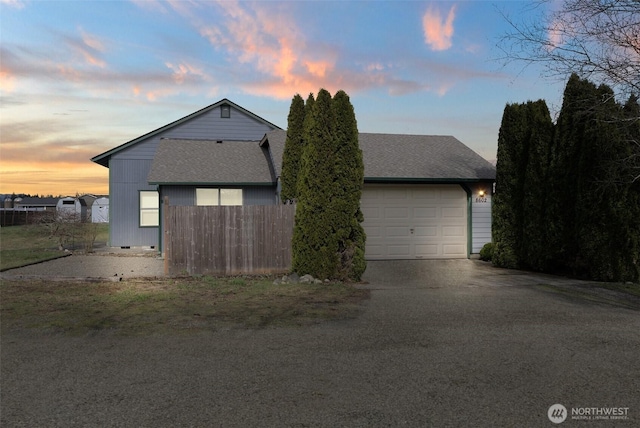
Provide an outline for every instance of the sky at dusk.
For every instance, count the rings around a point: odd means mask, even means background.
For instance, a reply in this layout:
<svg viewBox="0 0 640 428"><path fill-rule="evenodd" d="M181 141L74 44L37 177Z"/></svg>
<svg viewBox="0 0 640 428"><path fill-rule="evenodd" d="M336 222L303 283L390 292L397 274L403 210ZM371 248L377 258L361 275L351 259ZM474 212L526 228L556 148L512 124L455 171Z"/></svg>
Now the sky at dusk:
<svg viewBox="0 0 640 428"><path fill-rule="evenodd" d="M495 160L499 127L505 103L545 98L552 112L560 107L564 82L544 79L538 70L497 60L503 55L496 45L508 27L502 13L520 20L533 19L540 10L528 8L524 2L446 1L258 1L254 2L179 0L164 2L149 0L115 1L64 1L0 0L0 193L63 194L108 193L108 169L91 162L90 158L225 98L285 129L291 98L299 92L304 98L324 87L333 93L342 88L352 97L360 132L453 135L491 162Z"/></svg>

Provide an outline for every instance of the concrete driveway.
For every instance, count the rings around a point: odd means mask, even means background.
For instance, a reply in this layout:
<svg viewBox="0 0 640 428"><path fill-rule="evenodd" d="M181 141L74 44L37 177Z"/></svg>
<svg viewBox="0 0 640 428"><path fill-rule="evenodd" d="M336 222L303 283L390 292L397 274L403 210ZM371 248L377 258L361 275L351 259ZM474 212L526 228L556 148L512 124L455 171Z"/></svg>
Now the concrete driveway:
<svg viewBox="0 0 640 428"><path fill-rule="evenodd" d="M638 426L640 422L640 312L613 293L585 293L588 284L549 276L497 269L476 260L446 261L370 262L365 278L373 292L360 318L300 329L222 330L194 336L117 337L108 335L72 337L25 334L2 336L1 426L238 426L306 427L433 426L554 426L547 415L550 405L563 404L570 415L561 426ZM622 420L601 419L613 409Z"/></svg>

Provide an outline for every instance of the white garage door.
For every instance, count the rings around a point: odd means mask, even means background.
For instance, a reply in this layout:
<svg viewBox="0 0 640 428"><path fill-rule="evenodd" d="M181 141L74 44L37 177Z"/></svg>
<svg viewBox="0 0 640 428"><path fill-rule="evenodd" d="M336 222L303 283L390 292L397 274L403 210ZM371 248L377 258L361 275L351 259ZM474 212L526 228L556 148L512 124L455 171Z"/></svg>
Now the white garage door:
<svg viewBox="0 0 640 428"><path fill-rule="evenodd" d="M435 258L467 258L467 193L458 185L365 185L362 196L361 206L364 216L364 228L367 235L366 246L366 258L372 260Z"/></svg>

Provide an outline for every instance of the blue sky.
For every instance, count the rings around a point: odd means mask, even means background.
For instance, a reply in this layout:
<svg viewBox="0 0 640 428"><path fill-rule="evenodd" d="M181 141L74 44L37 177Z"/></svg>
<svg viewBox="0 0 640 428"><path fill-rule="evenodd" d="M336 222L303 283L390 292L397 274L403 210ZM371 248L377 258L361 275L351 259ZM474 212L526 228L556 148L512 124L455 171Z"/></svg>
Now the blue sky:
<svg viewBox="0 0 640 428"><path fill-rule="evenodd" d="M89 162L89 158L225 98L284 128L291 99L298 92L304 97L324 87L333 93L342 88L352 97L360 132L453 135L490 161L495 160L499 127L505 103L545 98L553 112L560 104L564 82L545 80L535 68L523 69L523 64L502 64L496 44L508 27L501 13L528 20L541 10L531 10L525 2L445 1L266 1L248 2L226 1L44 1L0 0L0 193L18 192L47 194L108 193L108 169Z"/></svg>

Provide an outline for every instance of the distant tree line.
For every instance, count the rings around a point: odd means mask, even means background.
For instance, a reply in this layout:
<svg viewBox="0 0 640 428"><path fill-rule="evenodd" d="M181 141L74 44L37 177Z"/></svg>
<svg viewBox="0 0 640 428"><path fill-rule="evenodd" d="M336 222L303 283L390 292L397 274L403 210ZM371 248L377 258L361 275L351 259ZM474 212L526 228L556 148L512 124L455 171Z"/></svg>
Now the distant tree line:
<svg viewBox="0 0 640 428"><path fill-rule="evenodd" d="M497 266L563 273L605 281L638 281L640 277L640 177L640 106L634 94L623 104L617 102L611 88L605 85L598 86L573 74L566 85L561 111L554 125L544 100L519 104L508 104L505 108L499 133L495 197L493 209L493 261Z"/></svg>
<svg viewBox="0 0 640 428"><path fill-rule="evenodd" d="M283 157L281 198L283 202L296 202L295 224L293 240L293 270L299 274L309 274L322 279L360 280L367 265L364 258L365 244L365 233L361 224L364 219L359 207L364 175L362 153L359 147L357 123L354 110L348 95L343 91L339 91L332 97L328 91L321 89L316 97L311 93L305 103L300 95L294 96L289 112L287 135Z"/></svg>

